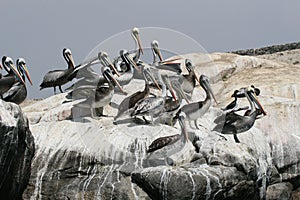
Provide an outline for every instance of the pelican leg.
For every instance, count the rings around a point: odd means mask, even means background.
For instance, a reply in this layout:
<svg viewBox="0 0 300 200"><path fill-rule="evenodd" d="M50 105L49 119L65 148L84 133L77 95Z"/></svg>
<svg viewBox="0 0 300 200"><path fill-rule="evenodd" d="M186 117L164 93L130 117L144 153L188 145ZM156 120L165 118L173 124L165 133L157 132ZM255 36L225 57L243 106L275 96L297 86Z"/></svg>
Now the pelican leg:
<svg viewBox="0 0 300 200"><path fill-rule="evenodd" d="M62 94L63 92L61 86L59 86L59 89Z"/></svg>
<svg viewBox="0 0 300 200"><path fill-rule="evenodd" d="M103 112L104 108L102 107L97 107L96 109L95 107L95 112L97 116L102 116L107 117L107 115L104 115Z"/></svg>
<svg viewBox="0 0 300 200"><path fill-rule="evenodd" d="M91 107L91 117L94 119L100 119L100 118L97 114L96 108Z"/></svg>
<svg viewBox="0 0 300 200"><path fill-rule="evenodd" d="M194 120L194 124L197 130L198 128L199 130L199 126L197 124L197 120Z"/></svg>
<svg viewBox="0 0 300 200"><path fill-rule="evenodd" d="M56 96L56 86L52 87L54 88L54 93Z"/></svg>
<svg viewBox="0 0 300 200"><path fill-rule="evenodd" d="M144 115L143 117L142 117L146 124L150 124L150 123L145 117Z"/></svg>
<svg viewBox="0 0 300 200"><path fill-rule="evenodd" d="M238 143L240 143L239 138L238 140L237 134L233 134L235 142Z"/></svg>

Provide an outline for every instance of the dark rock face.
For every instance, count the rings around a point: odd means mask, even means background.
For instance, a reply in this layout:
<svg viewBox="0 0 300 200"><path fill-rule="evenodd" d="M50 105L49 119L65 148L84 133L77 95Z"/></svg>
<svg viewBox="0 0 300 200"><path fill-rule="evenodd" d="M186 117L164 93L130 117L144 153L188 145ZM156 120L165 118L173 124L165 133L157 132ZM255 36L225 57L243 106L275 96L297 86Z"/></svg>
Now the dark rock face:
<svg viewBox="0 0 300 200"><path fill-rule="evenodd" d="M260 48L254 49L240 50L229 52L234 54L243 55L254 56L267 54L271 54L284 51L292 50L296 49L300 49L300 42L293 42L295 43L291 43L280 45L276 45Z"/></svg>
<svg viewBox="0 0 300 200"><path fill-rule="evenodd" d="M33 157L34 153L34 139L29 129L28 121L21 111L19 106L11 103L6 103L0 100L0 112L1 116L0 123L0 189L0 195L1 199L22 199L22 194L26 187L28 183L30 177L31 167L31 161Z"/></svg>

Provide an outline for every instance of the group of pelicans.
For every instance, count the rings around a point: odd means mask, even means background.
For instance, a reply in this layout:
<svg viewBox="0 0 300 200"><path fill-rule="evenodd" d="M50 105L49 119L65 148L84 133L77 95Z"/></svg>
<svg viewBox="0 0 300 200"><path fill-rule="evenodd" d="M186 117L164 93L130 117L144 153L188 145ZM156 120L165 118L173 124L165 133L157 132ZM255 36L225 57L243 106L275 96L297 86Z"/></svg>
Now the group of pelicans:
<svg viewBox="0 0 300 200"><path fill-rule="evenodd" d="M198 77L195 72L193 64L189 59L177 58L164 60L160 51L158 42L155 40L151 43L151 47L153 56L153 63L149 64L141 61L141 55L144 54L140 38L140 33L138 28L132 28L131 33L136 45L136 49L130 52L126 50L120 50L118 57L111 61L106 52L99 52L97 57L79 65L75 66L71 52L68 48L63 49L63 56L67 63L68 67L66 70L58 70L50 71L45 75L39 88L54 88L54 94L57 86L62 93L63 91L61 86L71 81L75 78L79 80L72 86L66 97L75 100L82 100L73 106L82 109L89 109L91 117L96 118L105 116L103 112L103 107L110 104L114 93L122 94L126 96L118 106L118 112L114 118L114 123L118 123L118 120L125 117L135 120L142 118L144 124L162 123L172 126L178 121L182 129L182 134L159 138L152 143L148 148L148 152L152 152L172 144L181 138L185 138L185 142L189 141L186 129L185 121L194 122L195 128L199 129L197 119L201 118L208 110L214 101L217 102L210 85L208 76L202 75ZM233 134L236 142L239 142L237 134L249 130L253 125L255 120L266 113L257 99L257 97L261 91L253 85L247 88L243 88L236 90L232 96L236 99L223 109L224 115L218 117L215 121L218 125L213 129L224 134ZM25 74L31 84L32 83L24 59L17 59L17 68L14 67L12 59L8 57L3 57L2 64L8 74L0 78L1 96L3 100L18 103L22 102L26 97ZM135 79L144 80L144 89L128 95L122 87L129 84ZM206 98L195 102L191 102L194 90L197 85L197 81L205 92ZM251 107L239 108L238 99L246 97ZM96 65L100 65L101 75L93 71L91 67ZM23 88L24 92L13 93L12 90L16 91L16 86ZM237 114L241 110L247 110L244 115ZM182 74L182 67L185 67L188 73Z"/></svg>

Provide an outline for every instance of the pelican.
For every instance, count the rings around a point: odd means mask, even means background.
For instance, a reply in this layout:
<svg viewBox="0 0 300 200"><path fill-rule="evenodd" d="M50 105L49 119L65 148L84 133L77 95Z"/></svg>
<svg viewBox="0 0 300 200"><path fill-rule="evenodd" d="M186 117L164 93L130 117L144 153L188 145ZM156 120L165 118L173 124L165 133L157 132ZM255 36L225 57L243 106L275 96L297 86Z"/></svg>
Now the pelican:
<svg viewBox="0 0 300 200"><path fill-rule="evenodd" d="M169 164L168 158L178 153L184 149L187 145L188 144L192 146L191 140L190 142L185 122L185 117L186 117L185 113L182 113L182 112L177 114L177 118L179 119L179 123L181 128L181 134L178 134L169 136L161 137L153 141L149 146L147 150L148 156L149 159L154 158L165 158L165 161Z"/></svg>
<svg viewBox="0 0 300 200"><path fill-rule="evenodd" d="M22 103L26 98L27 96L27 91L26 86L22 81L18 80L4 95L3 101L12 102L18 104ZM25 75L32 86L32 81L28 71L27 68L25 60L22 58L18 58L20 59L17 59L16 63L18 71L25 83Z"/></svg>
<svg viewBox="0 0 300 200"><path fill-rule="evenodd" d="M142 47L142 46L139 34L140 34L139 29L137 27L133 27L135 28L132 28L131 33L132 36L135 41L136 48L135 53L136 54L131 55L131 56L136 63L139 59L141 54L144 54Z"/></svg>
<svg viewBox="0 0 300 200"><path fill-rule="evenodd" d="M120 104L118 108L118 112L114 119L116 120L118 118L122 115L127 111L135 106L138 101L147 97L150 93L149 81L151 80L157 87L158 88L160 89L157 82L153 76L153 75L150 68L146 66L143 69L143 73L145 84L144 90L143 91L139 91L125 98Z"/></svg>
<svg viewBox="0 0 300 200"><path fill-rule="evenodd" d="M212 103L212 97L216 103L218 103L217 102L213 93L210 86L208 77L204 75L201 75L200 78L200 83L201 87L205 90L206 96L206 97L204 101L200 101L188 104L185 105L181 107L180 111L185 113L189 122L192 121L194 121L195 126L198 130L199 128L197 124L197 119L202 117L208 110L210 107Z"/></svg>
<svg viewBox="0 0 300 200"><path fill-rule="evenodd" d="M147 121L145 118L145 116L150 116L151 118L151 123L153 123L153 117L158 117L161 112L162 112L164 107L165 101L167 94L167 86L166 84L162 84L162 96L160 97L150 97L139 100L136 104L132 113L131 112L131 116L143 116L143 118L147 123ZM162 81L166 83L168 83L167 78L168 80L168 76L166 75L161 75ZM176 97L173 90L169 84L168 87L174 99L176 100Z"/></svg>
<svg viewBox="0 0 300 200"><path fill-rule="evenodd" d="M151 47L153 55L153 61L152 66L157 67L155 68L163 70L167 70L178 73L179 74L182 72L181 67L181 65L180 58L179 58L164 60L163 59L161 52L159 48L159 44L157 40L153 40L151 43ZM159 60L157 59L158 57L159 59Z"/></svg>
<svg viewBox="0 0 300 200"><path fill-rule="evenodd" d="M137 62L138 66L141 66L141 68L145 66L150 66L156 80L159 80L161 74L176 75L181 73L182 72L181 67L181 61L178 61L182 59L181 58L177 58L165 60L161 60L163 59L160 51L158 47L158 42L155 40L151 42L151 47L153 55L153 62L152 64L148 64L142 61ZM143 78L140 74L135 72L134 74L134 78L139 79L143 79ZM158 83L161 84L163 83ZM158 59L159 57L159 61Z"/></svg>
<svg viewBox="0 0 300 200"><path fill-rule="evenodd" d="M179 81L181 85L182 90L183 90L188 97L188 99L191 99L193 92L194 89L196 85L196 81L199 82L199 80L195 73L194 68L190 60L189 59L185 59L185 66L188 72L188 74L173 76L169 78L172 80L174 80L175 79Z"/></svg>
<svg viewBox="0 0 300 200"><path fill-rule="evenodd" d="M253 126L257 116L261 111L264 115L267 115L257 98L256 97L255 92L252 87L252 89L240 88L240 92L244 94L249 102L251 109L249 115L246 115L242 116L237 114L233 112L227 114L225 118L225 122L221 124L219 124L212 130L220 132L224 134L233 134L235 142L238 143L240 142L238 138L237 139L237 134L240 133L247 131ZM260 109L256 109L256 105L258 108Z"/></svg>
<svg viewBox="0 0 300 200"><path fill-rule="evenodd" d="M91 117L94 118L98 118L98 116L95 109L100 109L100 116L104 116L103 113L103 107L109 104L113 96L114 92L114 86L117 86L123 93L124 91L118 82L114 77L109 67L105 67L103 70L103 78L100 78L96 88L90 88L92 87L84 88L78 88L79 92L84 91L86 91L87 97L85 100L75 105L75 107L88 108L92 109L91 110ZM72 92L76 94L77 90Z"/></svg>
<svg viewBox="0 0 300 200"><path fill-rule="evenodd" d="M242 98L245 97L244 93L242 93L238 90L235 90L231 97L234 97L234 100L230 103L224 108L221 110L225 111L225 113L235 112L237 111L244 110L249 108L248 106L241 108L238 107L238 98ZM257 97L260 93L260 90L253 85L251 85L251 88L253 89L253 93L254 91Z"/></svg>
<svg viewBox="0 0 300 200"><path fill-rule="evenodd" d="M22 77L14 65L13 62L12 58L4 56L2 58L2 64L4 68L8 73L7 75L3 76L2 77L0 80L0 93L1 97L6 92L13 86L15 82L19 80L20 81L24 84L24 79L23 81Z"/></svg>
<svg viewBox="0 0 300 200"><path fill-rule="evenodd" d="M124 67L120 66L121 67L117 66L116 68L122 68L124 69L124 73L121 74L117 79L121 86L129 84L132 79L133 79L134 71L134 70L138 70L136 71L140 72L140 70L134 61L131 57L127 50L124 50L124 49L120 51L120 56L123 61L122 63L118 63L117 65L122 64L123 66Z"/></svg>
<svg viewBox="0 0 300 200"><path fill-rule="evenodd" d="M74 62L70 49L64 48L63 51L63 56L66 61L68 65L68 69L64 70L56 70L50 71L44 76L43 81L40 85L40 90L44 89L45 88L52 87L54 88L54 92L56 95L56 86L58 86L61 93L63 93L61 86L65 84L70 81L70 76L74 69Z"/></svg>
<svg viewBox="0 0 300 200"><path fill-rule="evenodd" d="M174 113L176 113L180 107L183 99L185 99L186 102L189 103L189 101L181 87L181 84L177 81L179 80L172 80L171 83L170 83L175 92L176 92L177 100L173 100L173 97L170 97L166 98L164 108L164 112L162 112L162 116L159 117L159 119L160 123L161 123L173 126L174 123L173 120L178 118L173 117Z"/></svg>
<svg viewBox="0 0 300 200"><path fill-rule="evenodd" d="M131 35L133 38L135 42L135 50L133 51L129 54L133 61L136 63L140 61L139 59L140 59L141 54L144 54L140 38L140 32L138 28L137 27L133 27L131 31ZM127 69L127 67L126 66L124 70L122 67L123 65L124 67L124 61L121 56L121 52L120 55L120 56L116 58L113 62L114 64L120 72L126 71Z"/></svg>

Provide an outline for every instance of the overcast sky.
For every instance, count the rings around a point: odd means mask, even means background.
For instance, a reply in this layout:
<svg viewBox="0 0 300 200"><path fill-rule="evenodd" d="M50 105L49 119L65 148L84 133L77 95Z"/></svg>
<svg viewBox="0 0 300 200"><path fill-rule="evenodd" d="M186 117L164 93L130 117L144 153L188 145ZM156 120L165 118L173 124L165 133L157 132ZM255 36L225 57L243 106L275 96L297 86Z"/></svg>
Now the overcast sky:
<svg viewBox="0 0 300 200"><path fill-rule="evenodd" d="M38 87L42 80L43 75L48 71L54 69L66 69L66 64L62 56L62 49L66 47L70 48L76 63L80 63L95 46L112 35L130 29L134 26L141 27L161 27L173 29L183 33L191 37L201 44L209 52L222 52L241 49L261 47L269 45L300 41L300 1L259 0L245 1L240 0L186 1L165 0L137 1L130 0L120 1L111 0L103 2L95 0L0 0L0 23L1 30L0 45L0 56L5 55L10 56L15 60L19 57L25 58L35 86L28 86L29 98L42 98L53 94L53 89L47 89L40 91Z"/></svg>

